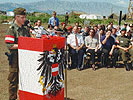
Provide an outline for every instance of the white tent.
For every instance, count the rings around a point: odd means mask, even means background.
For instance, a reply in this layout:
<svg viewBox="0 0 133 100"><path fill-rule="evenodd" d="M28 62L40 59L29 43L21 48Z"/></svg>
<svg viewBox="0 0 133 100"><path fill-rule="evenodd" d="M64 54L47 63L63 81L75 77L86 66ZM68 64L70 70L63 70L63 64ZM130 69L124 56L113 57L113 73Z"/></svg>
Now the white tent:
<svg viewBox="0 0 133 100"><path fill-rule="evenodd" d="M87 15L88 14L85 14L78 16L82 19L86 19L84 18L89 19L100 19L104 18L100 15L93 14Z"/></svg>
<svg viewBox="0 0 133 100"><path fill-rule="evenodd" d="M7 14L7 16L14 16L14 12L10 11L8 11Z"/></svg>
<svg viewBox="0 0 133 100"><path fill-rule="evenodd" d="M83 14L78 17L82 19L88 18L87 17L88 15L87 14Z"/></svg>

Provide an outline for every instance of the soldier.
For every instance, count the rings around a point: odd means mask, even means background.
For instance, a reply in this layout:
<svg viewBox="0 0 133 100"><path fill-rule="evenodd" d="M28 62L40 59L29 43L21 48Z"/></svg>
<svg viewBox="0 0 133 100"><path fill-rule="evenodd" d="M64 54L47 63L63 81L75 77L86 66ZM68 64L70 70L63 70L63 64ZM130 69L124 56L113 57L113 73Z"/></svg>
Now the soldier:
<svg viewBox="0 0 133 100"><path fill-rule="evenodd" d="M128 58L127 54L131 55L130 56L130 60L133 61L133 51L131 42L128 38L127 39L125 35L126 33L126 28L123 28L121 31L121 36L118 36L117 39L116 39L119 44L118 43L117 48L119 48L119 52L121 53L122 59L124 63L125 67L126 65L126 70L129 71L130 71L130 67L128 63Z"/></svg>
<svg viewBox="0 0 133 100"><path fill-rule="evenodd" d="M9 28L6 33L5 37L5 41L10 52L10 58L7 59L10 59L9 66L10 66L9 68L9 72L10 72L8 77L9 83L9 100L16 100L17 98L18 82L18 69L19 71L18 62L18 38L19 36L30 37L30 34L28 30L23 26L26 18L26 9L22 8L18 8L14 9L14 15L15 15L14 17L15 19L13 23Z"/></svg>

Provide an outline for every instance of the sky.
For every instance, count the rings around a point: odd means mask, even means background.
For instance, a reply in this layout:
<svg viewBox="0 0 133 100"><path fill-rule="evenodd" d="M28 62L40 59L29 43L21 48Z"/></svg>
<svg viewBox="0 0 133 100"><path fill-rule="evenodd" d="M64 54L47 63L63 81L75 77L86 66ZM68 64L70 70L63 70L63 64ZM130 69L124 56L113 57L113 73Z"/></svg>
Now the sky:
<svg viewBox="0 0 133 100"><path fill-rule="evenodd" d="M57 0L60 1L74 1L87 2L91 1L96 2L106 2L110 3L121 6L128 7L129 3L129 0ZM27 3L41 1L46 1L44 0L0 0L0 3L10 2L17 3Z"/></svg>

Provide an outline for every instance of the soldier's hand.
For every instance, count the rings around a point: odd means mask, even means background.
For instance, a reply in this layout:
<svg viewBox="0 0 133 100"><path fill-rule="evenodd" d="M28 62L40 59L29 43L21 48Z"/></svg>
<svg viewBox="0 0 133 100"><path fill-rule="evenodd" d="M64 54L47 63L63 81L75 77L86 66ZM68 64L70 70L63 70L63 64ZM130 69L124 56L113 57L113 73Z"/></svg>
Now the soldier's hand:
<svg viewBox="0 0 133 100"><path fill-rule="evenodd" d="M124 51L127 52L128 52L128 48L124 48Z"/></svg>
<svg viewBox="0 0 133 100"><path fill-rule="evenodd" d="M10 49L18 49L18 44L14 44L11 48L10 46Z"/></svg>

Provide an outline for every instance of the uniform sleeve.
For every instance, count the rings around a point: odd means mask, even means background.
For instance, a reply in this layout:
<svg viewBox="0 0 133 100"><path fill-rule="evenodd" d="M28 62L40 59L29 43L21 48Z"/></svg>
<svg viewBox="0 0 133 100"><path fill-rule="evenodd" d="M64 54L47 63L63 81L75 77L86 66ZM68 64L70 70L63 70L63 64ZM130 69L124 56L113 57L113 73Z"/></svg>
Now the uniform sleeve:
<svg viewBox="0 0 133 100"><path fill-rule="evenodd" d="M12 47L15 43L14 44L15 40L15 37L13 31L13 30L10 26L9 28L5 34L5 42L7 45L7 46L9 50L11 46Z"/></svg>
<svg viewBox="0 0 133 100"><path fill-rule="evenodd" d="M119 44L119 37L117 35L116 40L116 44Z"/></svg>
<svg viewBox="0 0 133 100"><path fill-rule="evenodd" d="M31 37L30 33L30 29L27 29L27 37Z"/></svg>
<svg viewBox="0 0 133 100"><path fill-rule="evenodd" d="M132 45L130 38L128 42L130 46L131 45Z"/></svg>

